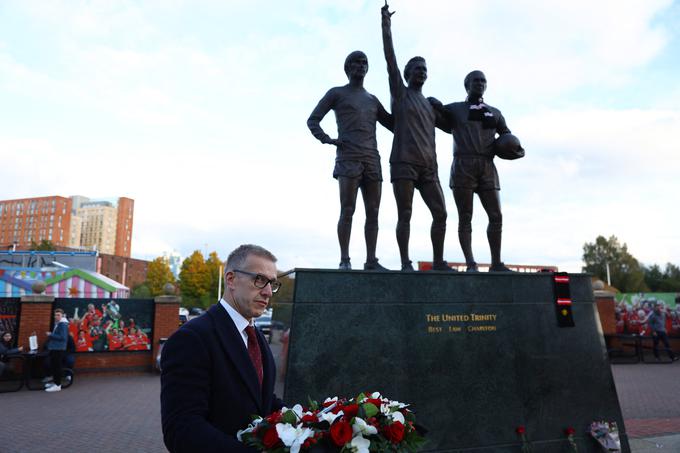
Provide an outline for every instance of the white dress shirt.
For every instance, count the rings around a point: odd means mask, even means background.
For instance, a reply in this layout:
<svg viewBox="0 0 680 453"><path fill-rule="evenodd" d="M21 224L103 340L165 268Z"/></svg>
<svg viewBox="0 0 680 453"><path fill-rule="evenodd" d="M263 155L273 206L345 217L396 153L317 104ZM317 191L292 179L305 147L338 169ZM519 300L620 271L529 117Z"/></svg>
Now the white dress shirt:
<svg viewBox="0 0 680 453"><path fill-rule="evenodd" d="M233 321L237 329L241 335L243 342L247 350L248 344L248 337L245 328L252 324L245 318L222 298L220 301L220 303L225 309Z"/></svg>

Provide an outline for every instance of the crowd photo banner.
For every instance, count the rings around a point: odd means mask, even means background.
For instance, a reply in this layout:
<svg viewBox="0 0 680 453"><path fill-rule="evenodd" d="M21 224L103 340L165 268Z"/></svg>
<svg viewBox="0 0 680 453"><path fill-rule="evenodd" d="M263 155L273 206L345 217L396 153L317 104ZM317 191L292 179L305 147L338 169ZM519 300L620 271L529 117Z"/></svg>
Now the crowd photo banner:
<svg viewBox="0 0 680 453"><path fill-rule="evenodd" d="M18 332L20 308L20 298L0 298L0 333L11 332L13 340L16 343L18 336Z"/></svg>
<svg viewBox="0 0 680 453"><path fill-rule="evenodd" d="M666 314L666 330L669 337L680 337L680 293L619 293L615 295L616 305L616 324L617 334L627 334L652 335L647 322L643 322L647 316L653 309L655 305L661 304L663 310Z"/></svg>
<svg viewBox="0 0 680 453"><path fill-rule="evenodd" d="M75 342L76 352L135 351L147 351L151 349L151 341L153 328L154 306L153 300L147 299L81 299L62 298L54 300L54 308L62 308L69 322L69 331Z"/></svg>

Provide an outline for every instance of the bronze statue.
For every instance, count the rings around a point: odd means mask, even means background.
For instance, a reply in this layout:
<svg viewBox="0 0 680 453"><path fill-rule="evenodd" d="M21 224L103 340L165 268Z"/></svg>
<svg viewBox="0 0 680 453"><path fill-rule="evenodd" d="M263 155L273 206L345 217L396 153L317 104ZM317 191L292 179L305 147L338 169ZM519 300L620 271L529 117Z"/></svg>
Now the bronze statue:
<svg viewBox="0 0 680 453"><path fill-rule="evenodd" d="M355 210L357 194L360 188L364 200L366 219L364 230L367 254L364 270L388 270L379 264L375 255L378 230L378 216L381 197L382 172L376 137L376 120L392 131L392 117L383 107L378 98L364 90L363 81L368 69L367 55L360 51L354 51L346 57L344 68L349 80L347 85L331 88L319 102L308 119L307 124L313 135L322 143L336 146L336 161L333 175L339 182L341 211L337 227L337 233L341 251L340 270L351 270L349 246L353 215ZM320 121L332 109L335 113L338 130L338 139L331 139L320 126Z"/></svg>
<svg viewBox="0 0 680 453"><path fill-rule="evenodd" d="M394 136L390 160L391 179L398 210L398 219L396 233L403 271L414 271L408 250L414 189L418 189L433 218L430 232L433 249L433 270L452 270L443 258L443 250L447 215L444 197L439 181L435 147L435 122L438 115L422 93L422 87L427 78L427 67L423 57L414 57L409 60L404 70L405 85L398 67L393 45L391 31L391 14L387 1L381 10L383 43L388 72L391 97L391 109L394 119Z"/></svg>
<svg viewBox="0 0 680 453"><path fill-rule="evenodd" d="M487 85L486 77L482 71L473 71L465 77L464 84L467 94L466 102L456 102L444 106L435 98L428 99L443 118L436 126L454 136L454 158L451 170L450 184L458 211L459 223L458 233L459 241L465 257L468 272L477 272L478 268L473 256L471 244L471 223L473 211L473 195L477 193L489 219L487 234L491 255L491 271L510 272L501 260L502 217L499 194L500 188L498 175L493 159L498 150L496 148L496 134L503 136L511 133L500 111L484 102L483 98ZM523 156L525 152L515 137L505 137L513 140L499 140L510 143L515 152L509 157L504 154L503 158L515 158ZM509 144L502 143L505 149Z"/></svg>

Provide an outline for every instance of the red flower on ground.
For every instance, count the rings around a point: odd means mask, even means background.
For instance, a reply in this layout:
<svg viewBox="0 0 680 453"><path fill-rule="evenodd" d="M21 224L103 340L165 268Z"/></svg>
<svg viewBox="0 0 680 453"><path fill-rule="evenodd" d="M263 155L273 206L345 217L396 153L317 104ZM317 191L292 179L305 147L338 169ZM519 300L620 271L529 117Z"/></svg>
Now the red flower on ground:
<svg viewBox="0 0 680 453"><path fill-rule="evenodd" d="M569 427L565 429L565 433L567 436L571 436L575 434L576 430L573 427Z"/></svg>
<svg viewBox="0 0 680 453"><path fill-rule="evenodd" d="M376 398L369 398L364 402L368 403L372 403L373 404L379 409L382 403L382 402L380 399Z"/></svg>
<svg viewBox="0 0 680 453"><path fill-rule="evenodd" d="M404 432L405 428L401 422L397 421L390 425L385 427L384 431L385 437L393 443L397 443L401 442L404 436Z"/></svg>
<svg viewBox="0 0 680 453"><path fill-rule="evenodd" d="M301 421L305 423L318 423L318 421L319 421L317 416L313 414L307 414L302 417Z"/></svg>
<svg viewBox="0 0 680 453"><path fill-rule="evenodd" d="M273 425L281 422L282 420L282 415L280 411L276 411L268 416L266 419L268 423Z"/></svg>
<svg viewBox="0 0 680 453"><path fill-rule="evenodd" d="M515 430L518 435L522 435L525 434L526 430L524 426L522 425L519 426L515 429L517 430Z"/></svg>
<svg viewBox="0 0 680 453"><path fill-rule="evenodd" d="M341 420L334 423L330 428L330 435L332 440L337 446L342 447L347 443L351 441L353 433L351 427L349 423Z"/></svg>
<svg viewBox="0 0 680 453"><path fill-rule="evenodd" d="M263 444L267 449L271 449L275 447L280 441L276 428L272 425L266 432L263 438Z"/></svg>
<svg viewBox="0 0 680 453"><path fill-rule="evenodd" d="M343 407L344 414L348 417L348 421L349 420L357 415L359 408L360 407L356 404L350 404Z"/></svg>

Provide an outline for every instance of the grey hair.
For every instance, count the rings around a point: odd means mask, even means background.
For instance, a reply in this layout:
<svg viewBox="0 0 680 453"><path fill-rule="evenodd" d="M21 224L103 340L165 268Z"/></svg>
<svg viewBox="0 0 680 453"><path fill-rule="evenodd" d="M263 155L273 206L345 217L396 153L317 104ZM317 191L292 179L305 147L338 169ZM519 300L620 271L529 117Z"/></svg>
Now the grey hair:
<svg viewBox="0 0 680 453"><path fill-rule="evenodd" d="M230 253L225 263L225 272L232 271L243 266L249 255L253 255L270 260L275 263L277 259L273 254L266 249L260 246L251 244L242 244Z"/></svg>

